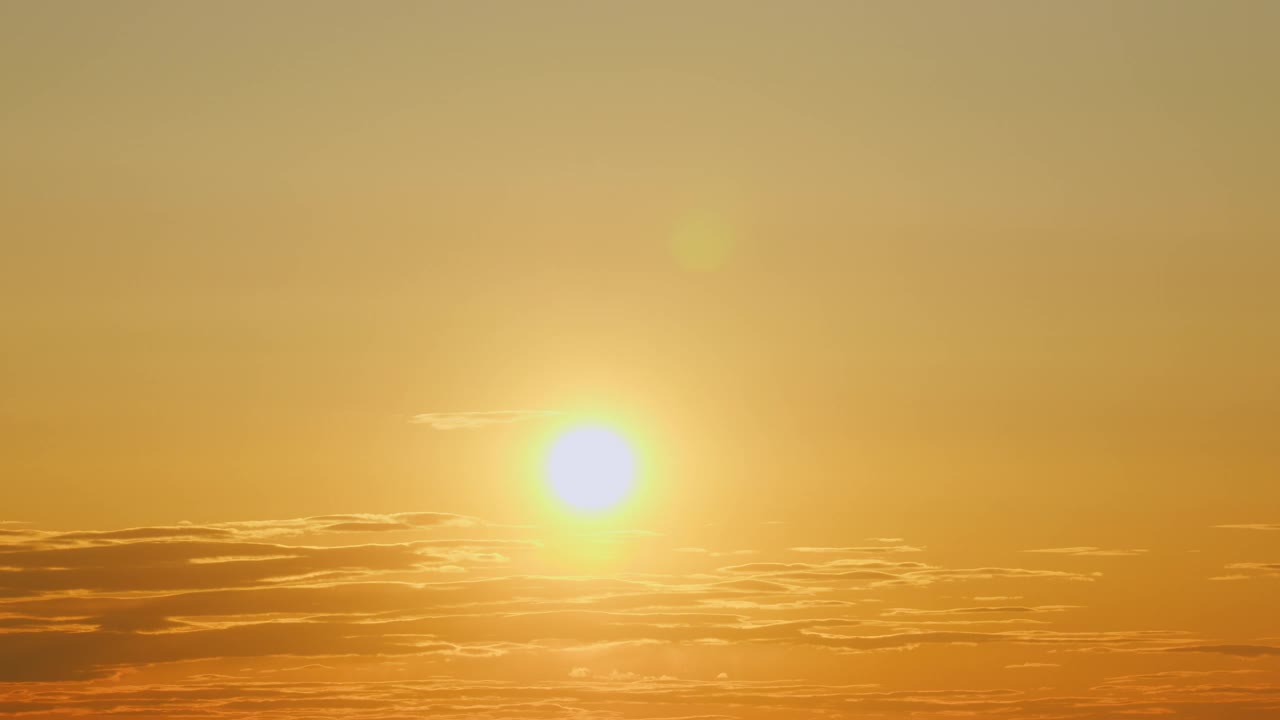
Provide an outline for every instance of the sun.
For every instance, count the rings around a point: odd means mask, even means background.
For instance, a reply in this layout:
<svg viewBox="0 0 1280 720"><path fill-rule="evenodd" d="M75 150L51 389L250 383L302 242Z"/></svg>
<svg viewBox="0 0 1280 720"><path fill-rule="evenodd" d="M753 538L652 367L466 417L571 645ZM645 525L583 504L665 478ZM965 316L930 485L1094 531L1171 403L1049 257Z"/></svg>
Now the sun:
<svg viewBox="0 0 1280 720"><path fill-rule="evenodd" d="M559 436L551 447L547 463L547 472L553 492L565 503L579 510L598 511L614 506L623 500L632 488L636 472L635 458L627 442L618 434L604 427L589 426L572 429Z"/></svg>

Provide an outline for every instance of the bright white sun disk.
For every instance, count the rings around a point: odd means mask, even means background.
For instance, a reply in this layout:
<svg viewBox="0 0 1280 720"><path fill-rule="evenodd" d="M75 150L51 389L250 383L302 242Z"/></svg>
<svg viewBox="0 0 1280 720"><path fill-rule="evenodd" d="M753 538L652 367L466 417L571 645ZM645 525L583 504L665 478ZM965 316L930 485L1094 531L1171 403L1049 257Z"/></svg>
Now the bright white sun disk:
<svg viewBox="0 0 1280 720"><path fill-rule="evenodd" d="M548 461L548 473L555 495L568 504L581 510L602 510L618 503L625 497L633 484L635 473L635 459L628 445L618 434L601 427L585 427L569 431L559 437L552 446Z"/></svg>

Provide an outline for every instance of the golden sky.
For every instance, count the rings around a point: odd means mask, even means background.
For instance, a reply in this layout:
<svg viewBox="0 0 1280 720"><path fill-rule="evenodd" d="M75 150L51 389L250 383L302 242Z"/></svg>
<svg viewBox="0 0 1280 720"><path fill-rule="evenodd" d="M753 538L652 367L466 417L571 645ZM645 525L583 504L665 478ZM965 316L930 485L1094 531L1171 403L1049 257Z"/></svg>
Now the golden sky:
<svg viewBox="0 0 1280 720"><path fill-rule="evenodd" d="M529 720L904 719L1109 720L1150 715L1201 720L1280 718L1280 8L1268 0L798 2L692 1L227 2L0 0L0 717L220 720L405 720L425 717Z"/></svg>

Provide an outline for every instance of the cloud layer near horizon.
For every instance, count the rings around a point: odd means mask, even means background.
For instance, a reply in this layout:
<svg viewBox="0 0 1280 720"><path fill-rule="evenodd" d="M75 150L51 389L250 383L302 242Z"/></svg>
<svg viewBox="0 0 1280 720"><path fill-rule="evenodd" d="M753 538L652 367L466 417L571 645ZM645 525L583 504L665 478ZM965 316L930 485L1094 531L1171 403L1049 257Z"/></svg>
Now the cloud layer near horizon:
<svg viewBox="0 0 1280 720"><path fill-rule="evenodd" d="M440 511L387 514L345 514L273 521L164 525L102 530L51 531L8 523L0 547L0 714L39 717L120 714L149 717L237 718L580 717L658 718L1008 715L1018 717L1092 718L1169 713L1191 718L1261 718L1280 703L1275 673L1280 641L1215 637L1187 628L1101 625L1086 603L1009 601L1022 597L1083 597L1108 576L1079 562L1144 554L1079 546L1039 552L1074 563L1069 567L955 566L930 560L928 551L891 537L840 547L807 546L752 549L749 562L724 563L746 549L694 553L678 540L642 530L574 538L569 543L606 548L629 547L645 560L605 570L549 571L545 561L563 551L564 538ZM893 680L903 658L939 667L979 662L990 666L986 685L945 689ZM1132 673L1078 685L1080 659L1106 657L1123 667L1189 673L1154 685ZM1234 563L1228 567L1263 573L1268 563ZM860 684L839 680L856 671Z"/></svg>

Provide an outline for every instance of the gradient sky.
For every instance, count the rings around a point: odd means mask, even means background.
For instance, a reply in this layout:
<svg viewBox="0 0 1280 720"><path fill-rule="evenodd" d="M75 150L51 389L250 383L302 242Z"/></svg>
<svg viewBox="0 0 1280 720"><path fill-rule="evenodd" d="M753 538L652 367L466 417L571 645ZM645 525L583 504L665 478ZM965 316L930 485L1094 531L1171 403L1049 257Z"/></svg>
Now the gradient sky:
<svg viewBox="0 0 1280 720"><path fill-rule="evenodd" d="M1208 720L1280 717L1280 91L1280 3L1266 1L842 2L181 2L0 1L0 717L313 718L926 718L1108 719L1149 714ZM608 424L633 444L642 466L635 495L610 513L576 515L548 493L543 458L558 432L585 422Z"/></svg>

